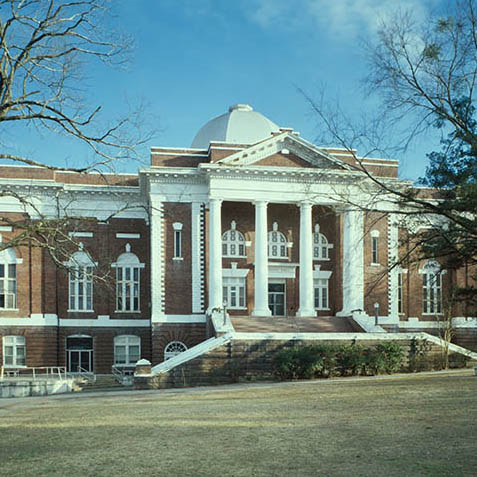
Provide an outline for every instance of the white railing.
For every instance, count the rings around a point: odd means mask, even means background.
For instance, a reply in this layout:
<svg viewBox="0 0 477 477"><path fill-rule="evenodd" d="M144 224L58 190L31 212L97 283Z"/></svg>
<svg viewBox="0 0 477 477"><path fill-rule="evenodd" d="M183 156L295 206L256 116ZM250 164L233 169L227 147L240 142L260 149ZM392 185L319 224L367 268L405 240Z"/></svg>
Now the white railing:
<svg viewBox="0 0 477 477"><path fill-rule="evenodd" d="M134 366L128 367L119 367L116 365L112 365L112 373L117 382L123 385L129 385L133 383L133 379L135 368Z"/></svg>
<svg viewBox="0 0 477 477"><path fill-rule="evenodd" d="M80 377L87 380L89 382L93 382L95 381L95 377L94 373L85 369L78 365L77 372L74 373L75 376Z"/></svg>
<svg viewBox="0 0 477 477"><path fill-rule="evenodd" d="M15 368L6 367L2 366L0 369L0 380L7 378L25 378L33 380L42 379L57 379L62 381L68 378L68 374L65 367L51 366L53 367L37 367Z"/></svg>

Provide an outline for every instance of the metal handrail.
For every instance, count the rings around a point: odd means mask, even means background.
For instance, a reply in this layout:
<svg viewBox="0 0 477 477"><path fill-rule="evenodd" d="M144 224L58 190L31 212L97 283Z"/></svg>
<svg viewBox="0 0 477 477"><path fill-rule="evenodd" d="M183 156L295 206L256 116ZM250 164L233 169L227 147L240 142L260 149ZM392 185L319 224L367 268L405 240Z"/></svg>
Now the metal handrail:
<svg viewBox="0 0 477 477"><path fill-rule="evenodd" d="M30 377L34 380L39 379L49 378L58 379L62 381L68 377L68 374L65 367L57 366L33 367L26 367L18 368L1 366L0 371L0 380L4 380L6 378L13 378Z"/></svg>

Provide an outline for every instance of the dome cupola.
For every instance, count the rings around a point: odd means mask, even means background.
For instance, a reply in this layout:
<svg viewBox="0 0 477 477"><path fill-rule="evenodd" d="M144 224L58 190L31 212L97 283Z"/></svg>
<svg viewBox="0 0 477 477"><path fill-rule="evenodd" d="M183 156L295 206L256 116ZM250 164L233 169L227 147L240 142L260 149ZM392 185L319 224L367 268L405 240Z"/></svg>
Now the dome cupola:
<svg viewBox="0 0 477 477"><path fill-rule="evenodd" d="M245 104L237 104L230 107L228 113L221 115L210 120L199 130L194 139L191 146L192 148L207 149L211 141L223 142L233 144L244 144L251 145L269 137L274 133L279 132L280 128L274 123L261 114L253 110L252 106Z"/></svg>

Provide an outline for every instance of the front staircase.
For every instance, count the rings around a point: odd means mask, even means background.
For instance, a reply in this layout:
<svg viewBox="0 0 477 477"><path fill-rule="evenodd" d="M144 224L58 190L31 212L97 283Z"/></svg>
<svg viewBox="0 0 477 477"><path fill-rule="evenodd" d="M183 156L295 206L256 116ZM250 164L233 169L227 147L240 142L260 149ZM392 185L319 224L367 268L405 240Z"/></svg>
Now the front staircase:
<svg viewBox="0 0 477 477"><path fill-rule="evenodd" d="M279 317L275 316L263 317L237 316L230 316L233 328L236 332L251 333L344 333L363 332L359 325L350 318L333 316L325 317L299 317L293 316Z"/></svg>
<svg viewBox="0 0 477 477"><path fill-rule="evenodd" d="M132 385L126 386L118 382L117 378L113 374L109 375L95 375L93 380L84 380L78 383L77 391L88 392L99 392L112 391L132 389Z"/></svg>

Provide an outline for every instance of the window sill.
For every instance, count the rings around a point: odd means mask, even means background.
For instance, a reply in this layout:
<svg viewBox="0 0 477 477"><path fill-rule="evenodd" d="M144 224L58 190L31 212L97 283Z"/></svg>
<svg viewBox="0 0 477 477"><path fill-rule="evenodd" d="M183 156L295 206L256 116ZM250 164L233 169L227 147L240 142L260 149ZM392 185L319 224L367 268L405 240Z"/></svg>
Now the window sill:
<svg viewBox="0 0 477 477"><path fill-rule="evenodd" d="M136 314L140 314L142 312L139 310L115 310L114 313L119 314L132 314L132 313Z"/></svg>
<svg viewBox="0 0 477 477"><path fill-rule="evenodd" d="M226 307L226 310L234 311L235 310L246 310L249 308L245 307Z"/></svg>
<svg viewBox="0 0 477 477"><path fill-rule="evenodd" d="M268 260L275 260L288 261L290 260L289 257L276 257L270 256L269 255Z"/></svg>
<svg viewBox="0 0 477 477"><path fill-rule="evenodd" d="M73 309L69 309L68 308L67 313L94 313L94 311L93 309L89 310L79 310Z"/></svg>
<svg viewBox="0 0 477 477"><path fill-rule="evenodd" d="M442 312L436 313L424 313L423 311L422 316L443 316L443 313Z"/></svg>
<svg viewBox="0 0 477 477"><path fill-rule="evenodd" d="M381 264L377 263L371 263L370 266L377 267L381 266Z"/></svg>
<svg viewBox="0 0 477 477"><path fill-rule="evenodd" d="M330 308L315 308L315 311L330 311Z"/></svg>
<svg viewBox="0 0 477 477"><path fill-rule="evenodd" d="M3 368L6 369L26 369L29 368L25 365L3 365Z"/></svg>
<svg viewBox="0 0 477 477"><path fill-rule="evenodd" d="M172 260L175 261L182 261L184 260L183 257L173 257Z"/></svg>
<svg viewBox="0 0 477 477"><path fill-rule="evenodd" d="M223 255L222 258L227 259L245 259L247 258L246 255Z"/></svg>
<svg viewBox="0 0 477 477"><path fill-rule="evenodd" d="M0 312L18 312L21 311L17 308L13 309L7 308L0 308Z"/></svg>

